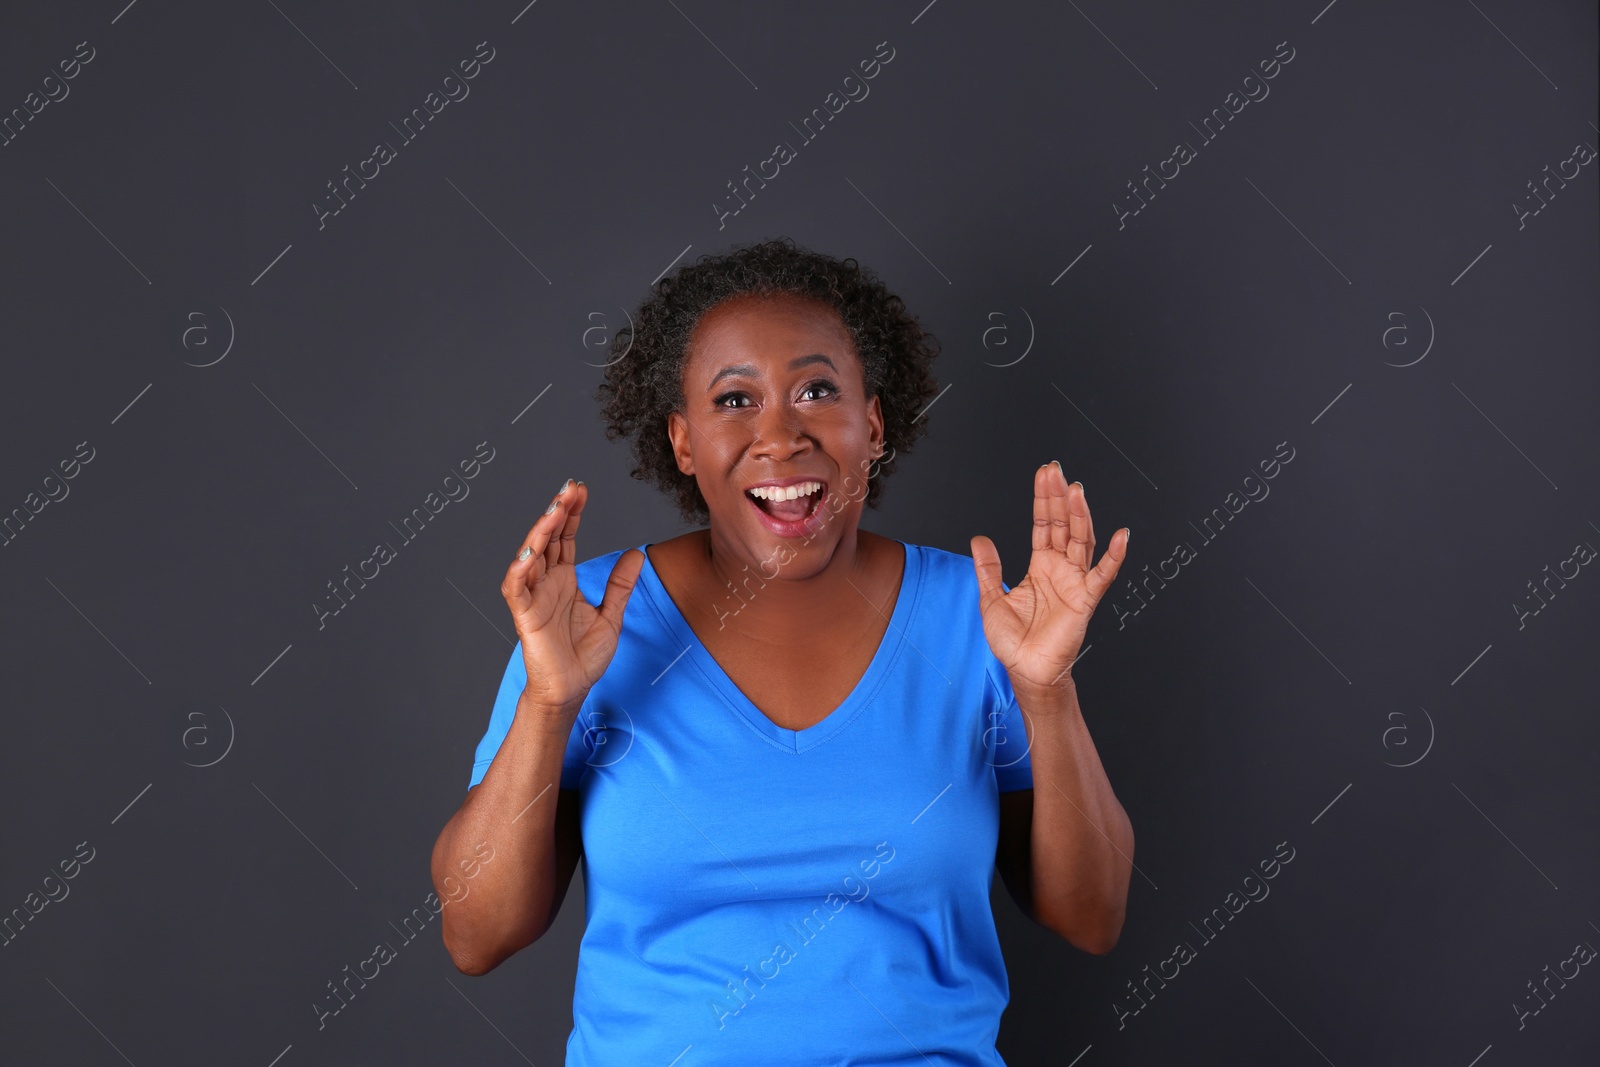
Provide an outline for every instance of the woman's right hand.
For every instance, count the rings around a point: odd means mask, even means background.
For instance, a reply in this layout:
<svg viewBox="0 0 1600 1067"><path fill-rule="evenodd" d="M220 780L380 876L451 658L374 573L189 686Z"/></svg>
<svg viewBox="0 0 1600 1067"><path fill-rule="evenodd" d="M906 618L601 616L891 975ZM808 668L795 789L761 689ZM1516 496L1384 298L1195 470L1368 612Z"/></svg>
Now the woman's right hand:
<svg viewBox="0 0 1600 1067"><path fill-rule="evenodd" d="M644 562L644 553L634 548L623 553L612 571L599 609L589 604L577 588L575 537L588 491L586 486L569 479L544 515L533 525L501 585L520 639L527 676L524 696L536 706L575 711L612 659L621 631L624 609Z"/></svg>

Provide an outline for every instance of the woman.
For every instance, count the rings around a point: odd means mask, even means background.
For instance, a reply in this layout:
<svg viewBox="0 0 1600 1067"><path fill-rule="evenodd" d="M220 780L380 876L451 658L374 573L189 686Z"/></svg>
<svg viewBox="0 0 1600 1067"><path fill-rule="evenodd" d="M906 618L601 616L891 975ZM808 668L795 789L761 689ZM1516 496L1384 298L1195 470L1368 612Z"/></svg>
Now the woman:
<svg viewBox="0 0 1600 1067"><path fill-rule="evenodd" d="M1109 952L1122 926L1134 838L1081 718L1071 669L1092 612L1125 559L1128 531L1118 531L1097 565L1084 491L1051 462L1033 474L1033 555L1024 581L1006 588L994 543L975 535L971 557L875 535L857 526L897 460L924 429L936 343L869 271L774 240L688 265L662 282L619 338L601 390L609 436L632 438L639 476L664 488L701 530L579 562L575 540L589 489L569 479L527 535L501 586L519 634L461 807L440 834L431 861L446 947L461 972L483 975L550 928L581 855L585 863L586 923L578 964L567 1064L1003 1064L994 1043L1009 990L988 896L996 867L1022 911L1087 953Z"/></svg>

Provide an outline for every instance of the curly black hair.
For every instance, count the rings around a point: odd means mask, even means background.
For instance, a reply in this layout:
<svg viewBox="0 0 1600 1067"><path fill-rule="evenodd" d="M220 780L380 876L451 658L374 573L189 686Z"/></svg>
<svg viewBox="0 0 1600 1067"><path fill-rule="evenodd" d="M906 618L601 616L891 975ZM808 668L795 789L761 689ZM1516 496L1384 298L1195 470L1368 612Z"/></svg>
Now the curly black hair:
<svg viewBox="0 0 1600 1067"><path fill-rule="evenodd" d="M864 373L867 396L878 395L884 424L884 452L868 482L865 504L874 508L882 494L885 476L926 431L928 418L917 416L938 392L930 368L941 346L872 272L850 257L841 260L802 248L781 236L716 255L706 254L657 281L635 314L633 324L614 334L604 378L597 391L608 439L631 438L636 465L630 473L674 497L685 522L707 523L710 514L694 478L679 471L667 432L667 415L683 409L682 373L691 334L705 313L722 301L744 294L789 294L820 301L836 310L853 339Z"/></svg>

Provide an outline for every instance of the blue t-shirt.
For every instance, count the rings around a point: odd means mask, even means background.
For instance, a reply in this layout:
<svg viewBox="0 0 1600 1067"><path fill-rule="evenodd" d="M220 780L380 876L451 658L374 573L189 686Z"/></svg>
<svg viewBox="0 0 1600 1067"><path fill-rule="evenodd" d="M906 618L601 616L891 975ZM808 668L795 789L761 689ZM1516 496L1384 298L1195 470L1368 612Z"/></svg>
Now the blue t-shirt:
<svg viewBox="0 0 1600 1067"><path fill-rule="evenodd" d="M695 635L646 556L613 659L582 705L566 748L560 786L580 793L586 920L577 969L567 1067L934 1064L940 1067L1004 1067L994 1043L1010 991L989 900L998 836L998 792L1032 787L1027 735L1008 676L984 638L972 559L940 549L906 543L903 578L884 637L859 684L824 720L799 732L776 726L740 691ZM520 647L513 649L469 783L479 784L508 730L527 677ZM620 550L577 564L578 591L597 607Z"/></svg>

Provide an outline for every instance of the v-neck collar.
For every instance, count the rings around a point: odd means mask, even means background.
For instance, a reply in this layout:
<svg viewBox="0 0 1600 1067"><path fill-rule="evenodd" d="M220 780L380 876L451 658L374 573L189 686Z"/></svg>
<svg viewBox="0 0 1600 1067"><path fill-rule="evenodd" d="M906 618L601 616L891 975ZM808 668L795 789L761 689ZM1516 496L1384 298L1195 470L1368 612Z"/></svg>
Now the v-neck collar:
<svg viewBox="0 0 1600 1067"><path fill-rule="evenodd" d="M783 750L800 753L827 741L845 727L865 708L879 689L906 641L905 633L922 591L923 560L920 546L901 541L904 551L904 569L889 623L866 670L846 698L820 721L798 732L778 725L765 715L735 683L700 640L663 584L648 555L649 544L639 546L645 557L639 580L665 626L684 651L674 663L698 669L723 699L754 730Z"/></svg>

